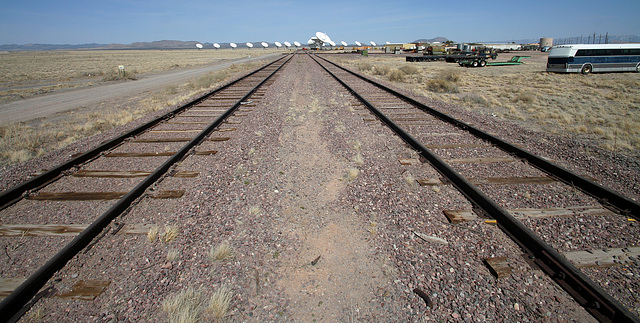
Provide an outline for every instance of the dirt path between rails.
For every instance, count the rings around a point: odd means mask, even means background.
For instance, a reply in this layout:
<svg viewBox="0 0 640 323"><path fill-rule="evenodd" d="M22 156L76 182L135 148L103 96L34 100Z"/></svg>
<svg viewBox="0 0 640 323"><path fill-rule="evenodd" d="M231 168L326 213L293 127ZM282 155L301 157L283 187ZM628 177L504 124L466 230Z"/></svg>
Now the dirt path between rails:
<svg viewBox="0 0 640 323"><path fill-rule="evenodd" d="M297 192L293 196L280 200L280 206L286 227L280 229L301 242L295 252L285 257L279 270L283 278L277 283L285 292L290 300L289 317L294 320L304 322L341 321L374 314L379 303L374 302L376 288L387 285L388 276L392 269L374 256L371 241L367 241L363 235L363 225L353 210L338 201L339 196L348 184L345 174L349 165L347 161L331 152L322 133L330 121L326 118L331 114L318 102L323 99L312 93L312 84L298 80L290 99L293 105L283 109L287 122L279 138L279 158L290 161L290 167L284 171L283 178L289 179L284 183L283 190Z"/></svg>
<svg viewBox="0 0 640 323"><path fill-rule="evenodd" d="M0 124L6 124L51 116L56 113L94 105L117 98L121 100L146 92L160 89L187 81L192 78L200 76L210 72L221 70L229 67L233 64L237 64L273 57L280 54L243 58L192 69L165 72L149 75L136 80L104 85L78 90L70 91L37 97L8 103L0 105Z"/></svg>

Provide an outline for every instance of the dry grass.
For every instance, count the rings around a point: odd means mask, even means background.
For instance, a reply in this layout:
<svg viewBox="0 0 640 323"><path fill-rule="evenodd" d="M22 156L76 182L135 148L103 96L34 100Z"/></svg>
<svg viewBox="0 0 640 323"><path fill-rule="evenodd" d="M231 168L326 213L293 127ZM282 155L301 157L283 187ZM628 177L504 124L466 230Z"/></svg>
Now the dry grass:
<svg viewBox="0 0 640 323"><path fill-rule="evenodd" d="M183 323L198 322L201 317L201 303L202 305L201 293L190 287L183 291L166 299L162 303L162 307L169 317L169 322L178 323Z"/></svg>
<svg viewBox="0 0 640 323"><path fill-rule="evenodd" d="M147 238L149 242L153 243L158 238L159 232L159 227L154 225L149 230L147 234Z"/></svg>
<svg viewBox="0 0 640 323"><path fill-rule="evenodd" d="M0 126L0 165L14 164L38 157L48 152L65 147L70 144L84 138L121 126L148 114L183 102L221 84L232 76L258 67L262 62L233 65L227 70L210 73L206 75L189 81L182 85L169 87L154 94L136 98L119 106L101 106L95 107L94 111L68 111L58 118L50 118L46 121L29 123L21 122Z"/></svg>
<svg viewBox="0 0 640 323"><path fill-rule="evenodd" d="M231 302L233 296L230 290L225 286L220 286L211 296L209 300L209 304L207 310L212 313L214 317L220 319L225 317L228 313Z"/></svg>
<svg viewBox="0 0 640 323"><path fill-rule="evenodd" d="M347 180L351 181L354 180L358 177L359 173L360 172L358 168L352 167L351 167L347 169L347 175L346 173Z"/></svg>
<svg viewBox="0 0 640 323"><path fill-rule="evenodd" d="M174 225L169 225L165 226L165 231L161 238L162 241L166 243L173 241L177 238L179 234L179 230L178 226Z"/></svg>
<svg viewBox="0 0 640 323"><path fill-rule="evenodd" d="M171 262L176 260L179 258L180 254L179 250L175 249L171 248L173 249L169 249L167 252L166 260Z"/></svg>
<svg viewBox="0 0 640 323"><path fill-rule="evenodd" d="M224 241L218 245L214 247L212 246L208 253L209 260L213 262L227 260L233 258L233 250L228 241Z"/></svg>
<svg viewBox="0 0 640 323"><path fill-rule="evenodd" d="M526 64L518 66L496 66L481 68L466 68L446 62L408 63L403 58L390 55L373 59L357 57L351 60L342 57L342 63L383 80L395 82L396 86L404 88L434 99L462 106L471 110L500 118L519 121L525 127L566 136L578 136L599 142L603 148L635 156L640 156L640 79L637 73L611 73L586 75L576 74L558 74L545 72L547 54L538 52L503 54L496 61L506 61L513 55L529 55L533 58L523 60ZM397 68L405 73L403 78L379 74L374 71L389 71ZM408 64L415 68L405 68Z"/></svg>
<svg viewBox="0 0 640 323"><path fill-rule="evenodd" d="M11 52L0 54L0 65L4 69L0 76L0 87L10 88L0 93L0 102L4 102L69 87L85 87L100 82L114 80L122 78L118 73L118 66L124 65L127 78L134 78L138 75L180 68L201 66L218 62L223 59L233 59L250 56L258 56L272 53L276 50L255 51L247 50L211 50L201 51L195 50L121 50L55 51Z"/></svg>
<svg viewBox="0 0 640 323"><path fill-rule="evenodd" d="M418 184L415 178L411 173L407 172L405 172L403 176L403 178L405 182L410 188L414 188L418 186Z"/></svg>
<svg viewBox="0 0 640 323"><path fill-rule="evenodd" d="M355 155L353 160L355 164L360 166L363 165L364 165L364 159L361 153L359 153Z"/></svg>

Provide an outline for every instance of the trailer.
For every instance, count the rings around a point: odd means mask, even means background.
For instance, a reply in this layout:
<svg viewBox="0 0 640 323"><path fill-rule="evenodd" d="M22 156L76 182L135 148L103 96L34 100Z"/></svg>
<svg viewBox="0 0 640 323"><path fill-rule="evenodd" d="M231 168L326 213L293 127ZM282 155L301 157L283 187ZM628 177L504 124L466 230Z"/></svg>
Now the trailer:
<svg viewBox="0 0 640 323"><path fill-rule="evenodd" d="M524 62L520 61L524 58L530 58L530 56L513 56L509 61L503 62L486 62L486 60L481 58L476 58L464 60L459 62L459 66L470 67L498 66L519 65L524 64Z"/></svg>
<svg viewBox="0 0 640 323"><path fill-rule="evenodd" d="M442 55L430 55L426 54L422 56L407 56L406 59L407 62L418 62L439 61L443 60L450 63L458 63L462 61L478 59L478 60L497 59L497 53L488 53L466 52L459 52L461 53Z"/></svg>

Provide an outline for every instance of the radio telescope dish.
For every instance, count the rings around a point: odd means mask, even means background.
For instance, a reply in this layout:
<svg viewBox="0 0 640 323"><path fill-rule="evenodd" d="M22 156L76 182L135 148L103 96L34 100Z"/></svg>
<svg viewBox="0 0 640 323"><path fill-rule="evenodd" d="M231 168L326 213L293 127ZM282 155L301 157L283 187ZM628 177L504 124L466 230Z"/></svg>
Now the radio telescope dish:
<svg viewBox="0 0 640 323"><path fill-rule="evenodd" d="M355 44L358 46L362 46L362 43L358 42L360 41L355 41Z"/></svg>
<svg viewBox="0 0 640 323"><path fill-rule="evenodd" d="M344 46L348 46L348 45L345 41L341 41L341 44Z"/></svg>
<svg viewBox="0 0 640 323"><path fill-rule="evenodd" d="M287 47L291 47L292 45L292 44L286 41L285 40L284 45ZM277 43L276 44L277 46Z"/></svg>
<svg viewBox="0 0 640 323"><path fill-rule="evenodd" d="M247 41L246 45L248 48L252 48L254 45L252 43L248 42Z"/></svg>
<svg viewBox="0 0 640 323"><path fill-rule="evenodd" d="M315 43L315 40L318 38L313 37L309 39L307 43L310 45Z"/></svg>
<svg viewBox="0 0 640 323"><path fill-rule="evenodd" d="M230 45L232 48L233 49L237 47L237 44L235 43L230 43Z"/></svg>
<svg viewBox="0 0 640 323"><path fill-rule="evenodd" d="M388 41L387 42L386 40L386 44L389 45L392 43Z"/></svg>
<svg viewBox="0 0 640 323"><path fill-rule="evenodd" d="M202 49L203 47L203 45L199 43L197 45L196 43L196 47L199 49Z"/></svg>
<svg viewBox="0 0 640 323"><path fill-rule="evenodd" d="M280 42L276 42L274 43L277 48L283 47L282 46L282 44Z"/></svg>
<svg viewBox="0 0 640 323"><path fill-rule="evenodd" d="M294 41L294 43L293 43L296 47L300 47L301 45L298 41Z"/></svg>
<svg viewBox="0 0 640 323"><path fill-rule="evenodd" d="M322 32L316 32L316 35L317 39L318 39L324 43L331 43L331 41L330 37L326 34Z"/></svg>
<svg viewBox="0 0 640 323"><path fill-rule="evenodd" d="M378 45L373 41L370 41L370 44L375 47L376 46Z"/></svg>
<svg viewBox="0 0 640 323"><path fill-rule="evenodd" d="M218 43L214 43L213 46L214 48L219 49L221 47Z"/></svg>
<svg viewBox="0 0 640 323"><path fill-rule="evenodd" d="M261 42L261 47L262 45L264 49L265 47L265 49L269 46L268 43L264 42Z"/></svg>
<svg viewBox="0 0 640 323"><path fill-rule="evenodd" d="M332 47L337 45L336 44L336 43L332 41L329 41L329 43Z"/></svg>

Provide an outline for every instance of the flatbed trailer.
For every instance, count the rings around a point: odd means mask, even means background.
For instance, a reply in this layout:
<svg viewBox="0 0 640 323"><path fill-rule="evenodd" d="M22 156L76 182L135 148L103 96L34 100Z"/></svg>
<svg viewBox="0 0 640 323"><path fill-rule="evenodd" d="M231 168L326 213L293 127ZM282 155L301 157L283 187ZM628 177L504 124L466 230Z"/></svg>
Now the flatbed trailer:
<svg viewBox="0 0 640 323"><path fill-rule="evenodd" d="M418 62L439 61L443 60L447 62L454 63L458 63L461 61L476 59L484 59L485 61L488 59L497 59L497 53L480 53L467 53L465 54L460 54L438 55L430 55L426 54L422 56L407 56L406 59L407 62Z"/></svg>
<svg viewBox="0 0 640 323"><path fill-rule="evenodd" d="M530 58L530 56L513 56L509 61L503 62L486 62L486 60L482 58L477 58L469 59L458 62L460 66L471 67L497 66L520 65L525 64L521 60L524 58Z"/></svg>

